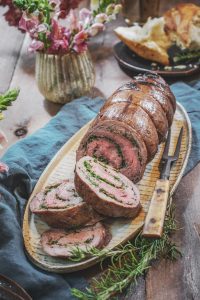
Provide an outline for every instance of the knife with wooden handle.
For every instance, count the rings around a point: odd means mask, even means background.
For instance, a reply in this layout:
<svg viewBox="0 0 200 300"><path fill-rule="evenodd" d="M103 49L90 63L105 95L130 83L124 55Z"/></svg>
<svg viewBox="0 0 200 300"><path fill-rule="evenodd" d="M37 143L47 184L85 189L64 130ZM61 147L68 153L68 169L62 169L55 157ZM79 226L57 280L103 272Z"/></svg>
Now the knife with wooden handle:
<svg viewBox="0 0 200 300"><path fill-rule="evenodd" d="M175 151L173 156L169 156L169 152L171 135L171 129L168 133L167 139L163 153L160 166L161 168L160 179L157 180L152 198L150 204L148 212L145 221L142 233L143 236L147 237L151 237L158 238L162 236L165 216L169 195L170 187L169 179L170 175L170 171L173 163L178 160L179 155L180 151L182 138L183 134L183 127L182 127L179 134Z"/></svg>

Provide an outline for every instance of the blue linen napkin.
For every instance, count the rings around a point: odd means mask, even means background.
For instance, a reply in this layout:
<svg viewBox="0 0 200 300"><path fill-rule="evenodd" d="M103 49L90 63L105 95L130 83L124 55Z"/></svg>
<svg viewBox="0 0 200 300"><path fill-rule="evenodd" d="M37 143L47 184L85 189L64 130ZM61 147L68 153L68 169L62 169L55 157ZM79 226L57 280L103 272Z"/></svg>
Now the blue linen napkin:
<svg viewBox="0 0 200 300"><path fill-rule="evenodd" d="M9 166L9 172L6 174L0 174L0 272L21 284L35 300L55 300L60 299L64 300L73 299L70 293L70 287L85 288L86 282L82 276L78 272L71 274L61 275L43 271L32 264L27 258L24 253L21 227L24 209L28 198L43 170L55 154L68 139L86 123L94 117L103 103L101 98L90 99L83 97L63 106L61 110L46 126L30 136L18 142L8 150L1 160ZM187 168L186 173L190 171L200 160L200 85L195 83L192 87L181 82L171 85L171 87L178 101L183 104L188 112L193 128L193 137L192 150Z"/></svg>

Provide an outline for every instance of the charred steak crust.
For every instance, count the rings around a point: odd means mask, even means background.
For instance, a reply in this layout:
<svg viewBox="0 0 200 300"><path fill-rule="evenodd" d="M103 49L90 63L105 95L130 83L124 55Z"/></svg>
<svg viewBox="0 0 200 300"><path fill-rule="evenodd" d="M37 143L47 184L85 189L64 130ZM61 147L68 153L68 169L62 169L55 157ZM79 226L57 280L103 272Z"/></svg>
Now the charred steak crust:
<svg viewBox="0 0 200 300"><path fill-rule="evenodd" d="M75 185L78 192L88 204L90 204L96 211L105 216L133 218L137 216L141 208L139 192L136 186L126 177L111 167L102 163L91 157L86 156L81 159L77 162L75 176Z"/></svg>
<svg viewBox="0 0 200 300"><path fill-rule="evenodd" d="M94 225L89 226L74 230L53 229L43 232L41 239L41 244L44 252L51 256L58 257L71 257L72 255L73 249L88 250L92 247L96 248L101 249L106 246L109 242L111 238L111 234L106 226L99 222Z"/></svg>
<svg viewBox="0 0 200 300"><path fill-rule="evenodd" d="M147 152L147 158L146 163L152 160L157 152L159 143L165 140L166 134L172 123L175 110L176 110L176 103L175 98L168 85L159 75L152 73L135 76L132 81L125 84L115 91L111 97L106 101L81 142L77 154L77 160L86 155L94 156L101 160L104 159L109 164L121 171L126 176L135 182L139 181L122 170L122 168L115 163L116 159L116 155L113 155L116 148L107 146L107 150L108 154L105 154L105 151L99 151L100 146L97 142L91 151L90 145L91 139L91 135L96 136L96 132L103 122L108 121L111 125L118 121L115 125L123 124L130 127L137 132L139 141L145 144ZM101 138L103 143L105 144L106 134L102 133ZM113 134L112 141L115 138ZM101 155L98 153L103 152ZM142 178L139 175L138 178Z"/></svg>
<svg viewBox="0 0 200 300"><path fill-rule="evenodd" d="M123 174L135 182L139 181L143 176L146 165L147 155L147 151L143 140L139 134L131 127L119 121L112 120L112 122L106 121L98 122L97 126L92 127L87 133L81 142L81 143L77 152L77 161L82 157L86 155L95 156L100 160L111 165L117 169ZM112 151L112 157L111 154Z"/></svg>
<svg viewBox="0 0 200 300"><path fill-rule="evenodd" d="M104 120L108 121L113 122L113 120L117 120L123 123L128 125L137 131L140 135L146 146L148 155L148 161L152 159L156 153L158 148L158 136L157 131L151 119L144 109L137 105L131 103L131 99L125 102L120 100L118 97L119 102L114 103L110 103L108 98L108 104L105 104L105 107L102 108L97 119L96 120L96 124Z"/></svg>
<svg viewBox="0 0 200 300"><path fill-rule="evenodd" d="M88 205L79 197L75 190L74 183L68 180L64 180L54 185L48 186L41 192L35 195L30 204L30 209L33 213L37 215L50 226L57 228L72 228L76 227L81 226L90 222L91 224L99 221L102 217L100 216Z"/></svg>
<svg viewBox="0 0 200 300"><path fill-rule="evenodd" d="M167 95L166 96L171 103L174 111L175 113L176 107L176 100L174 95L171 90L169 86L162 77L157 74L149 73L144 74L135 76L135 80L143 84L147 84L147 85L159 90L163 92L163 95Z"/></svg>

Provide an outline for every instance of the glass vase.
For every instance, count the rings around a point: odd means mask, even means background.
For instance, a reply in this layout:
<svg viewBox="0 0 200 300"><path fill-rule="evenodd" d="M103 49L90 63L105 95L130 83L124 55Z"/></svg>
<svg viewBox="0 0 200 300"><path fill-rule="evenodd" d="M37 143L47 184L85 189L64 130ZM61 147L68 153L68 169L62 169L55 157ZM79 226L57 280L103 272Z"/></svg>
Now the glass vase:
<svg viewBox="0 0 200 300"><path fill-rule="evenodd" d="M78 54L76 53L70 53L63 55L55 55L37 52L36 57L36 81L39 89L43 96L48 100L57 103L65 103L69 102L74 99L82 96L88 93L94 85L95 79L95 75L94 68L89 52L85 51L86 52Z"/></svg>

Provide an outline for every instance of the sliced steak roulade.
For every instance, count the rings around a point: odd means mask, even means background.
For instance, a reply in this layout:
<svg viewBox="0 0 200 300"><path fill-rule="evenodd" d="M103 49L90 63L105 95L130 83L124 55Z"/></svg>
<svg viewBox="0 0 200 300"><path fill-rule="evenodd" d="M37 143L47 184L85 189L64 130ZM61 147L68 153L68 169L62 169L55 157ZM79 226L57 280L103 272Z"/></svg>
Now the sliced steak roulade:
<svg viewBox="0 0 200 300"><path fill-rule="evenodd" d="M122 141L122 136L127 139L127 134L120 128L126 128L125 132L129 132L128 136L130 136L131 130L134 130L134 138L138 145L145 144L147 152L147 159L145 164L153 159L158 149L158 144L164 140L167 132L172 123L174 114L176 107L175 98L166 82L158 75L151 73L134 77L132 81L119 88L105 103L83 139L77 152L77 160L86 155L93 156L103 160L118 170L130 179L136 182L142 177L134 175L138 172L138 165L132 155L131 160L135 163L131 163L126 154L132 147L125 146L126 142ZM143 154L139 158L142 168L144 159ZM128 170L129 164L132 166L132 171ZM120 134L120 144L118 138Z"/></svg>
<svg viewBox="0 0 200 300"><path fill-rule="evenodd" d="M81 197L79 197L75 190L74 183L68 180L63 180L62 182L49 186L39 193L35 195L30 204L30 210L36 214L50 226L57 227L66 228L70 228L77 227L83 225L87 223L93 224L103 218L97 214L90 206L85 203Z"/></svg>
<svg viewBox="0 0 200 300"><path fill-rule="evenodd" d="M142 177L146 166L147 156L147 151L144 143L140 135L132 128L124 123L117 121L113 120L111 121L107 121L99 122L97 126L92 127L87 133L81 142L77 152L77 161L82 157L87 155L95 157L104 162L112 166L126 176L131 180L135 182L139 181Z"/></svg>
<svg viewBox="0 0 200 300"><path fill-rule="evenodd" d="M61 229L48 230L42 234L41 240L41 244L43 249L48 255L56 257L71 257L73 250L78 248L82 250L88 250L93 247L98 248L102 248L109 242L110 236L107 231L105 227L99 222L92 226L85 227L77 230L73 231L72 230L68 231Z"/></svg>
<svg viewBox="0 0 200 300"><path fill-rule="evenodd" d="M106 216L117 217L122 217L133 218L137 216L141 208L139 191L137 187L126 177L122 174L111 167L105 164L100 162L96 159L88 156L82 158L78 161L76 165L75 182L76 189L80 196L98 212Z"/></svg>
<svg viewBox="0 0 200 300"><path fill-rule="evenodd" d="M157 151L159 142L158 137L157 131L151 119L147 113L140 107L131 102L131 99L128 99L128 101L123 101L116 103L109 102L110 100L108 99L108 105L102 108L98 116L95 120L97 127L99 122L106 120L110 121L110 125L114 120L118 120L122 123L127 124L135 130L141 137L145 144L147 151L147 160L150 161L155 155ZM92 125L95 126L95 123Z"/></svg>

